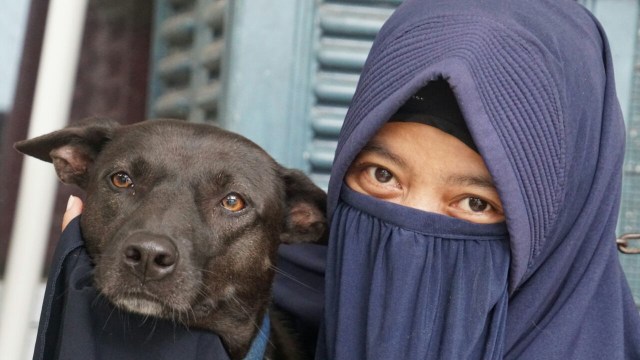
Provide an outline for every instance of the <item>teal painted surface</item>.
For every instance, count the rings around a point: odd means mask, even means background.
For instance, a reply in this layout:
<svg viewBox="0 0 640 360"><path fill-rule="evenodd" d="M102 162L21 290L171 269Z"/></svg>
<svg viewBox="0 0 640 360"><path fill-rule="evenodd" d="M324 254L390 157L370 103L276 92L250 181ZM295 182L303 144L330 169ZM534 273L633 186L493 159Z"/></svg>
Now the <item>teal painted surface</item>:
<svg viewBox="0 0 640 360"><path fill-rule="evenodd" d="M618 235L640 232L640 69L636 64L640 64L640 37L638 33L638 20L640 16L640 9L637 0L581 0L580 2L595 15L605 29L610 44L614 66L617 93L624 116L627 130L626 152L625 157L622 198L618 228ZM620 259L633 293L636 304L640 304L640 255L630 255L620 254ZM629 245L640 248L640 243L636 242Z"/></svg>
<svg viewBox="0 0 640 360"><path fill-rule="evenodd" d="M637 2L624 0L618 1L609 0L605 10L597 11L601 7L596 7L596 14L603 24L609 37L614 57L614 64L616 72L616 85L627 127L627 136L623 183L623 192L618 231L619 235L626 233L640 233L640 66L640 34L638 34L638 20L640 16L640 9ZM640 255L627 255L621 254L620 259L632 290L636 304L640 304ZM630 244L635 247L640 247L640 241Z"/></svg>
<svg viewBox="0 0 640 360"><path fill-rule="evenodd" d="M222 123L224 127L245 135L263 147L278 161L284 165L306 170L305 149L310 137L308 110L312 99L309 90L311 60L314 51L312 39L315 2L307 0L235 0L230 3L230 15L231 23L228 32L225 83L225 101L221 110Z"/></svg>
<svg viewBox="0 0 640 360"><path fill-rule="evenodd" d="M638 27L638 17L639 5L637 0L588 0L586 6L596 17L601 23L607 34L611 49L615 72L616 87L620 103L626 120L631 116L631 101L632 85L634 65L634 58L636 39L636 34Z"/></svg>
<svg viewBox="0 0 640 360"><path fill-rule="evenodd" d="M224 127L243 134L261 145L282 164L308 171L320 186L326 187L340 127L359 78L359 74L374 37L382 24L400 2L396 0L375 1L238 0L230 3L227 52L225 57L226 71L223 79L225 100L222 105L220 118Z"/></svg>

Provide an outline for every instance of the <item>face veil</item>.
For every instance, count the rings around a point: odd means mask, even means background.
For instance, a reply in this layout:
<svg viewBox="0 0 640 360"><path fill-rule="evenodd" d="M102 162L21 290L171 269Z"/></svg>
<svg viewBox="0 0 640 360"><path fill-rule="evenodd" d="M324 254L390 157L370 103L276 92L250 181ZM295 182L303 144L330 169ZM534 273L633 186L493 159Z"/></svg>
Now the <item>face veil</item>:
<svg viewBox="0 0 640 360"><path fill-rule="evenodd" d="M336 359L366 358L371 359L463 359L474 358L501 359L507 306L507 277L509 257L505 224L480 225L441 215L428 213L375 199L344 187L331 230L333 242L326 277L338 280L325 290L330 301L326 307L335 310L326 319L327 338L335 339L327 349L327 358Z"/></svg>
<svg viewBox="0 0 640 360"><path fill-rule="evenodd" d="M332 225L327 262L325 324L319 346L327 358L448 358L563 359L640 358L640 320L618 260L614 242L619 203L624 136L624 126L615 92L609 47L600 26L588 12L573 1L432 1L406 0L381 29L369 55L340 135L330 182L328 210ZM504 233L492 226L474 225L385 203L350 191L343 182L348 168L366 143L420 88L441 77L451 86L474 142L492 176L505 209ZM481 286L469 280L469 273L483 273Z"/></svg>

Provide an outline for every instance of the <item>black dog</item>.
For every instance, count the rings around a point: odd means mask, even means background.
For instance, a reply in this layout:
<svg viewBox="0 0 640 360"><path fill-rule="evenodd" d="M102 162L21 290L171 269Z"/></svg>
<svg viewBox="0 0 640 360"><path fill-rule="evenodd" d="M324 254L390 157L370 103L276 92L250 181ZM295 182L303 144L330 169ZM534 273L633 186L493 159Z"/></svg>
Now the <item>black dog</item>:
<svg viewBox="0 0 640 360"><path fill-rule="evenodd" d="M94 284L104 296L119 307L137 313L170 319L218 333L233 359L240 359L246 354L269 307L278 244L282 242L317 242L326 240L325 193L317 187L301 172L283 168L258 146L242 136L212 126L172 120L156 120L125 126L103 119L89 119L77 125L16 144L16 150L54 164L58 177L65 183L76 184L86 191L85 207L81 219L81 226L87 249L95 264ZM296 357L295 353L278 347L286 341L274 317L267 355L271 357Z"/></svg>

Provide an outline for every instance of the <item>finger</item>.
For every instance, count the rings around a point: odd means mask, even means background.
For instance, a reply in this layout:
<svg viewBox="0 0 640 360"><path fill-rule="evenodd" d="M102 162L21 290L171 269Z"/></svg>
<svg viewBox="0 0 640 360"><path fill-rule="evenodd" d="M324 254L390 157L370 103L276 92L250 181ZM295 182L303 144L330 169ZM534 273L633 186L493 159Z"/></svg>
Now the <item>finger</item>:
<svg viewBox="0 0 640 360"><path fill-rule="evenodd" d="M74 196L70 196L67 205L66 211L63 216L62 223L62 230L64 230L71 221L76 217L80 215L83 209L83 204L80 198Z"/></svg>

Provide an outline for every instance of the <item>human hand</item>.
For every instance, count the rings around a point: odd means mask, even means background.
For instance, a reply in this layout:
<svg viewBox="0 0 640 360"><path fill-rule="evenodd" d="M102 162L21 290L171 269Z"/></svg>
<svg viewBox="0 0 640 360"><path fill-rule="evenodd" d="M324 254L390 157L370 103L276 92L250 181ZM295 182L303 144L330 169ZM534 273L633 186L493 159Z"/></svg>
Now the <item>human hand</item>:
<svg viewBox="0 0 640 360"><path fill-rule="evenodd" d="M83 209L83 201L79 198L74 196L70 196L67 205L66 211L63 216L62 223L62 230L64 230L71 221L76 217L80 215Z"/></svg>

